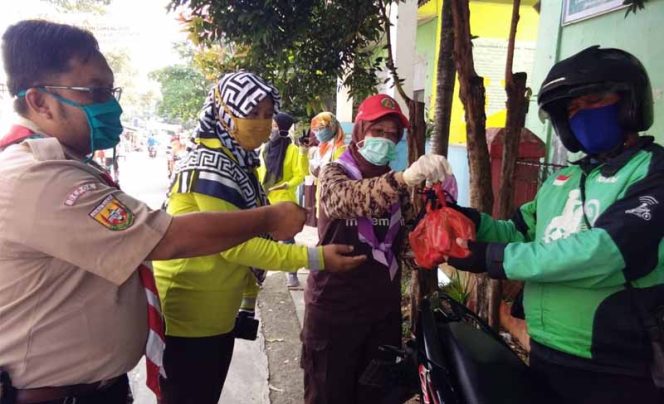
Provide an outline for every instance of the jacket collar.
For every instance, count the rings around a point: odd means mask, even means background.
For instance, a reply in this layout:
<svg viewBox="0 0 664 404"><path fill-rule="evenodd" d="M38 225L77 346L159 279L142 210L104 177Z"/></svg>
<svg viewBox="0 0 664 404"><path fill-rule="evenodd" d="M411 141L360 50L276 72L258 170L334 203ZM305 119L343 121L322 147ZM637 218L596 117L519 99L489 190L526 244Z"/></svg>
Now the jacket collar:
<svg viewBox="0 0 664 404"><path fill-rule="evenodd" d="M601 166L600 173L605 177L609 177L613 176L629 162L637 153L651 145L654 141L653 136L640 136L635 145L624 150L619 154L605 161L601 161L589 156L587 156L579 160L571 163L579 166L587 174L594 169Z"/></svg>

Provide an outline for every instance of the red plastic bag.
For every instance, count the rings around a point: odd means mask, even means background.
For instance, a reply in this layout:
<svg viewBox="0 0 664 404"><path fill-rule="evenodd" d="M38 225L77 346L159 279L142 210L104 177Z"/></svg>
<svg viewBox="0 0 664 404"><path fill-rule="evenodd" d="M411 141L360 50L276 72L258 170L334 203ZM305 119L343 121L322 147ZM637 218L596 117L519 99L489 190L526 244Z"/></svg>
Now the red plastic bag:
<svg viewBox="0 0 664 404"><path fill-rule="evenodd" d="M465 258L470 254L468 250L459 246L456 242L457 238L475 241L476 231L474 223L460 212L446 206L445 198L440 183L433 186L436 196L436 200L427 202L425 215L416 227L409 235L410 246L414 253L417 265L425 269L433 269L445 261L445 257Z"/></svg>

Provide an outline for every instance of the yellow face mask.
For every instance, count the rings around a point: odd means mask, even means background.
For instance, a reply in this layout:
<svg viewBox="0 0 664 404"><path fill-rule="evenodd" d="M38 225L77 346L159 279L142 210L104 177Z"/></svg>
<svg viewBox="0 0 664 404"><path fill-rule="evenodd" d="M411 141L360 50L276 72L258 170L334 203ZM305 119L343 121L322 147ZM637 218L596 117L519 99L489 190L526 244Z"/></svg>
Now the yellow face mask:
<svg viewBox="0 0 664 404"><path fill-rule="evenodd" d="M246 150L253 150L259 147L269 139L272 127L272 119L253 119L232 117L234 128L228 133L237 141L240 146Z"/></svg>
<svg viewBox="0 0 664 404"><path fill-rule="evenodd" d="M260 146L268 140L270 136L272 127L272 119L242 118L235 117L233 114L222 100L218 87L216 86L214 94L217 104L223 108L226 113L232 119L234 128L230 129L221 117L219 121L227 132L231 135L242 148L246 150L254 150Z"/></svg>

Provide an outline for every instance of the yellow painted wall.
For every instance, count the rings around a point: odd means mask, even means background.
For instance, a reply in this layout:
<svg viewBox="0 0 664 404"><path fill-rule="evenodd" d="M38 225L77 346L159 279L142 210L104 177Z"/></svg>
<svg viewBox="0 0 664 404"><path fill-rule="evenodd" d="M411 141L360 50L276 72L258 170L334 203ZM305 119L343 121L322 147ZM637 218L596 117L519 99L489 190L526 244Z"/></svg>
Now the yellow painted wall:
<svg viewBox="0 0 664 404"><path fill-rule="evenodd" d="M471 34L483 38L491 38L508 40L512 10L511 4L495 3L488 1L470 1ZM417 10L419 20L430 18L436 16L438 25L436 31L435 52L431 97L429 105L435 105L436 89L436 67L439 53L442 0L431 0ZM520 9L520 19L517 34L517 41L536 41L539 21L539 15L531 5L522 5ZM466 143L466 133L463 107L458 97L459 85L457 80L455 87L455 92L450 131L450 143L462 144ZM501 127L505 126L506 111L504 110L487 117L487 127ZM430 117L433 118L435 108L429 108ZM501 64L504 71L505 59L496 61Z"/></svg>

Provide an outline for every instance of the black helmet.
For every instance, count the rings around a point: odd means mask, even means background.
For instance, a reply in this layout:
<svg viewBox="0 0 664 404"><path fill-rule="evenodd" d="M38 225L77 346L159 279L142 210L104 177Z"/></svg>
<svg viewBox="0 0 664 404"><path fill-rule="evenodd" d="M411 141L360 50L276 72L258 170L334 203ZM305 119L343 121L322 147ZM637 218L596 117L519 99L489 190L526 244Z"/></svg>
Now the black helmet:
<svg viewBox="0 0 664 404"><path fill-rule="evenodd" d="M653 124L653 100L650 82L646 71L638 59L629 53L618 49L602 49L595 45L555 64L542 84L538 97L540 112L551 119L554 128L564 145L569 151L576 152L583 148L571 131L567 111L567 105L571 99L584 95L601 92L615 92L621 95L619 120L622 127L626 132L637 132L646 130Z"/></svg>

